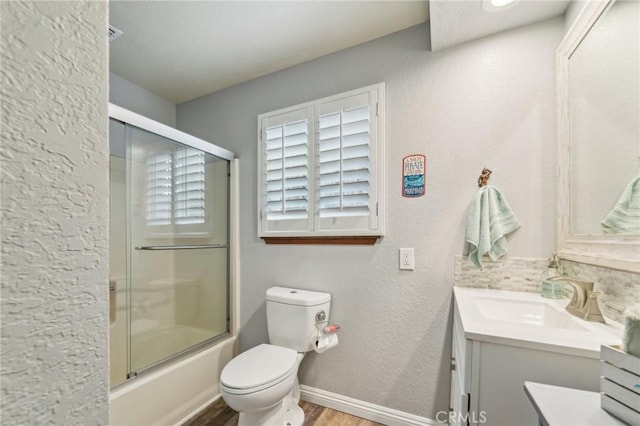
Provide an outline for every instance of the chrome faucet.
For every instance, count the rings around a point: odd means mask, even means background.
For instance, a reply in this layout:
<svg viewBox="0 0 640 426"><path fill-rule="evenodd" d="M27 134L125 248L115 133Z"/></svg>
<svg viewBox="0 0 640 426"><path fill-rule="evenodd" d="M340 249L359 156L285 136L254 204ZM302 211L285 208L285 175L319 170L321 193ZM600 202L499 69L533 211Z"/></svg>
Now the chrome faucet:
<svg viewBox="0 0 640 426"><path fill-rule="evenodd" d="M605 322L604 318L600 310L597 299L601 292L593 292L594 283L589 281L584 281L573 278L560 276L551 278L550 281L559 281L568 283L573 289L573 295L570 302L566 307L566 311L575 316L587 321L596 322Z"/></svg>

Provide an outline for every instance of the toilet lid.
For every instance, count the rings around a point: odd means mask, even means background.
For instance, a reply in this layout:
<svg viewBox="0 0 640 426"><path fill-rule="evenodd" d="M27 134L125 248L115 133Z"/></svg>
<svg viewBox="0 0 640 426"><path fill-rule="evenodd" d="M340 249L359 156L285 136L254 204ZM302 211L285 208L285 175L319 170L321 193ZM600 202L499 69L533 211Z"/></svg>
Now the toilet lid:
<svg viewBox="0 0 640 426"><path fill-rule="evenodd" d="M296 368L297 354L296 350L267 344L262 344L241 354L229 362L222 371L220 380L222 384L229 388L240 389L246 389L258 387L276 381L289 373Z"/></svg>

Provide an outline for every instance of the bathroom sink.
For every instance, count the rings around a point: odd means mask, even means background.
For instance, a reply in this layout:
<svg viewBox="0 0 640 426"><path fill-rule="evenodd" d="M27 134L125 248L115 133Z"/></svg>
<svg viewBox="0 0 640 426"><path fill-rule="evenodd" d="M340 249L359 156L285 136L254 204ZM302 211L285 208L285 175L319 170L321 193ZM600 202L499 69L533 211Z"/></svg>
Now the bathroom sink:
<svg viewBox="0 0 640 426"><path fill-rule="evenodd" d="M580 320L575 319L559 308L543 301L527 300L520 300L478 295L473 299L481 316L489 320L503 321L537 326L578 330L587 331L587 328L577 322Z"/></svg>
<svg viewBox="0 0 640 426"><path fill-rule="evenodd" d="M455 305L455 314L463 328L466 339L502 344L599 359L600 345L613 345L620 344L622 335L622 326L608 319L606 324L585 321L566 312L565 308L570 299L546 299L536 293L474 288L454 287Z"/></svg>

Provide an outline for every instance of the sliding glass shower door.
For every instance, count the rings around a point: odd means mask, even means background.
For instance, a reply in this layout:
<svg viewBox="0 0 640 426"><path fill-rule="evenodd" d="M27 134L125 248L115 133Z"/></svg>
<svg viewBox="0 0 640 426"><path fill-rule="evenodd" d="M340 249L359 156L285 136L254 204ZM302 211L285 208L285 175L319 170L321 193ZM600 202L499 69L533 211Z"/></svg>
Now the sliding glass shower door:
<svg viewBox="0 0 640 426"><path fill-rule="evenodd" d="M129 316L130 372L136 372L228 331L227 319L229 243L229 161L198 149L129 125L127 166L129 207L129 287L130 291Z"/></svg>
<svg viewBox="0 0 640 426"><path fill-rule="evenodd" d="M115 386L151 367L207 344L229 331L229 263L230 166L234 153L110 104L110 318L110 384Z"/></svg>

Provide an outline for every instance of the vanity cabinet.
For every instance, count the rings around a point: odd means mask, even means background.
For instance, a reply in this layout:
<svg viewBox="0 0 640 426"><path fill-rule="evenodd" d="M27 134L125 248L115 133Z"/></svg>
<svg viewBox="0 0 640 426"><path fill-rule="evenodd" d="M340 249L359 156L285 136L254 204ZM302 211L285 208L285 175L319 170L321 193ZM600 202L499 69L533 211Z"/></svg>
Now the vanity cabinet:
<svg viewBox="0 0 640 426"><path fill-rule="evenodd" d="M449 420L451 425L489 425L493 426L534 425L538 424L538 416L526 396L523 386L525 381L530 381L591 391L599 391L600 362L598 357L587 357L530 347L527 340L496 335L476 336L467 338L457 303L454 306L454 319L452 337L451 391Z"/></svg>
<svg viewBox="0 0 640 426"><path fill-rule="evenodd" d="M471 369L472 349L473 341L464 338L464 332L462 328L462 322L454 317L454 322L452 334L451 382L450 410L449 417L450 425L469 425L469 418L471 387ZM457 313L457 306L455 310Z"/></svg>

